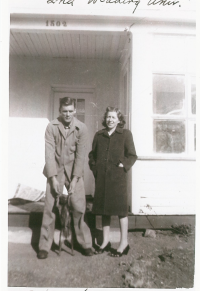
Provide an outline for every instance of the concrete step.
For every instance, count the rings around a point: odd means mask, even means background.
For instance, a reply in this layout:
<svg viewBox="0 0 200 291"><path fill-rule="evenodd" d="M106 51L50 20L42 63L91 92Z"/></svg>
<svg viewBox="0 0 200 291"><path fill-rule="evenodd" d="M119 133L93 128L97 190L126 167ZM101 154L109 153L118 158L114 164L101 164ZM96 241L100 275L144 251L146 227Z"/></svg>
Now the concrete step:
<svg viewBox="0 0 200 291"><path fill-rule="evenodd" d="M8 242L15 243L20 243L29 244L33 243L34 244L38 243L39 239L40 230L41 229L37 228L33 230L31 228L27 227L9 227L8 230ZM33 234L34 232L34 236Z"/></svg>
<svg viewBox="0 0 200 291"><path fill-rule="evenodd" d="M28 227L9 227L8 230L8 242L13 243L32 244L30 245L36 244L37 246L39 242L40 232L40 228L34 228L32 229ZM114 243L119 242L120 238L120 233L119 229L112 228L110 234L110 241ZM96 244L101 244L102 238L102 232L100 229L96 229L94 234L94 231L93 233L95 238L94 240ZM57 229L55 229L54 236L54 243L58 245L59 245L59 239L60 231Z"/></svg>
<svg viewBox="0 0 200 291"><path fill-rule="evenodd" d="M9 201L8 210L8 226L15 227L26 227L33 228L37 227L40 228L42 223L42 219L44 206L44 201L34 202L21 199L17 198L18 199L12 199ZM91 197L87 197L86 200L86 213L91 213L92 206L92 202Z"/></svg>
<svg viewBox="0 0 200 291"><path fill-rule="evenodd" d="M8 232L8 242L13 243L33 244L38 244L40 235L40 228L37 228L31 229L28 227L9 227ZM54 242L57 244L59 244L59 239L60 231L56 229L54 233Z"/></svg>
<svg viewBox="0 0 200 291"><path fill-rule="evenodd" d="M17 202L13 202L8 205L8 227L27 227L31 229L37 228L41 227L43 211L44 206L44 202L41 202L19 201ZM146 229L148 228L153 229L167 229L171 228L171 225L178 224L190 224L193 228L195 225L195 215L134 215L130 213L128 217L129 223L129 230ZM92 207L92 200L90 196L87 200L87 206L85 218L86 221L92 229L93 228L102 229L101 216L96 216L92 215L91 211ZM111 228L115 229L119 228L119 220L117 216L112 216L111 221Z"/></svg>

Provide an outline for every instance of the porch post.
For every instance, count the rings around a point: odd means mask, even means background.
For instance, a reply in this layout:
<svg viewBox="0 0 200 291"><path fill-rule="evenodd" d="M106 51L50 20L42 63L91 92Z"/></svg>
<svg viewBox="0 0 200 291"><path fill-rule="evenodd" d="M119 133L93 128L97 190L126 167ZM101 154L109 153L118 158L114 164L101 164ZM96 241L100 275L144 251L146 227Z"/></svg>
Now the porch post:
<svg viewBox="0 0 200 291"><path fill-rule="evenodd" d="M133 135L137 156L138 154L138 159L133 167L132 174L132 210L133 214L139 214L140 212L141 183L144 183L145 178L143 174L143 167L144 163L139 157L149 155L146 151L144 144L148 134L149 145L152 144L153 134L153 130L148 133L143 124L144 117L149 119L150 124L151 122L151 116L149 116L149 107L152 106L151 90L152 56L151 52L152 42L152 35L148 33L147 29L143 28L139 28L138 29L136 25L132 31L132 43L131 66L131 82L132 86L131 95L132 101L131 124L131 128ZM149 146L149 151L151 150Z"/></svg>

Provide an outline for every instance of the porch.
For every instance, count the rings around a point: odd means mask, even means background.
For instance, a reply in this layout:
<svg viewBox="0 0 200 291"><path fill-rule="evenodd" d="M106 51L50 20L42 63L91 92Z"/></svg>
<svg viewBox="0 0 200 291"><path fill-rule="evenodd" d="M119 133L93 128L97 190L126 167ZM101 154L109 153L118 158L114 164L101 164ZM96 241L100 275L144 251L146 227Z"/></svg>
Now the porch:
<svg viewBox="0 0 200 291"><path fill-rule="evenodd" d="M33 202L17 199L11 199L8 208L8 226L9 236L8 241L12 242L13 238L16 242L37 244L39 240L40 229L41 227L44 204L44 201L37 202ZM180 225L182 224L191 225L192 229L195 229L195 215L134 215L129 212L128 219L129 224L128 227L129 232L136 231L145 231L145 229L164 230L171 229L171 226L176 224ZM102 238L102 233L101 216L94 216L91 212L92 203L93 199L91 196L86 196L86 210L85 219L98 243ZM120 233L119 226L118 217L113 216L111 220L111 236L110 238L111 242L118 242ZM55 239L58 243L59 229L59 221L56 225L57 230L55 232Z"/></svg>

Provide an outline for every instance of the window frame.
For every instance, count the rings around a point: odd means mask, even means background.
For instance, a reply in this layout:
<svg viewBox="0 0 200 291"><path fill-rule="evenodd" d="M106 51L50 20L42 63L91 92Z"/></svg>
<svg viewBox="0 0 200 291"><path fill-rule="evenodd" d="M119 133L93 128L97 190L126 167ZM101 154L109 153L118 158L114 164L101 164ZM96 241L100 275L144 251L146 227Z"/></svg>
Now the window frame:
<svg viewBox="0 0 200 291"><path fill-rule="evenodd" d="M193 130L196 124L196 114L192 114L192 84L196 84L196 77L194 73L182 72L157 71L156 71L152 71L152 76L152 116L153 142L152 149L153 153L156 157L169 158L175 159L178 158L194 159L196 155L196 152L194 144L195 132ZM155 75L166 76L183 76L185 81L184 87L185 91L185 109L183 114L178 115L174 115L160 114L154 113L154 89L153 78ZM185 122L185 151L181 153L176 153L156 152L156 137L154 133L154 121L159 121L162 120L169 120L174 121L179 120Z"/></svg>

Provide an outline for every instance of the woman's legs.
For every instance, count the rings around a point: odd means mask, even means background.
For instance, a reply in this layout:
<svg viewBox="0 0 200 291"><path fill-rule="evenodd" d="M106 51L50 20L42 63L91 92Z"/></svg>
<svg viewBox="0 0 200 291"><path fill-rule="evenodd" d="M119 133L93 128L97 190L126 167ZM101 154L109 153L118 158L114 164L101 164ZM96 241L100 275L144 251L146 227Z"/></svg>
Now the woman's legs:
<svg viewBox="0 0 200 291"><path fill-rule="evenodd" d="M123 252L123 251L126 247L128 244L128 219L127 215L126 217L119 216L120 228L120 242L119 246L117 250L119 252ZM101 246L99 247L103 249L107 244L109 241L110 228L111 216L103 215L102 218L103 236L103 242Z"/></svg>
<svg viewBox="0 0 200 291"><path fill-rule="evenodd" d="M117 250L119 252L123 252L123 251L126 247L128 244L128 219L127 215L126 217L119 216L120 228L120 242L119 246Z"/></svg>
<svg viewBox="0 0 200 291"><path fill-rule="evenodd" d="M106 215L103 215L102 218L103 235L103 242L101 246L99 247L103 249L107 245L109 241L110 227L111 217Z"/></svg>

